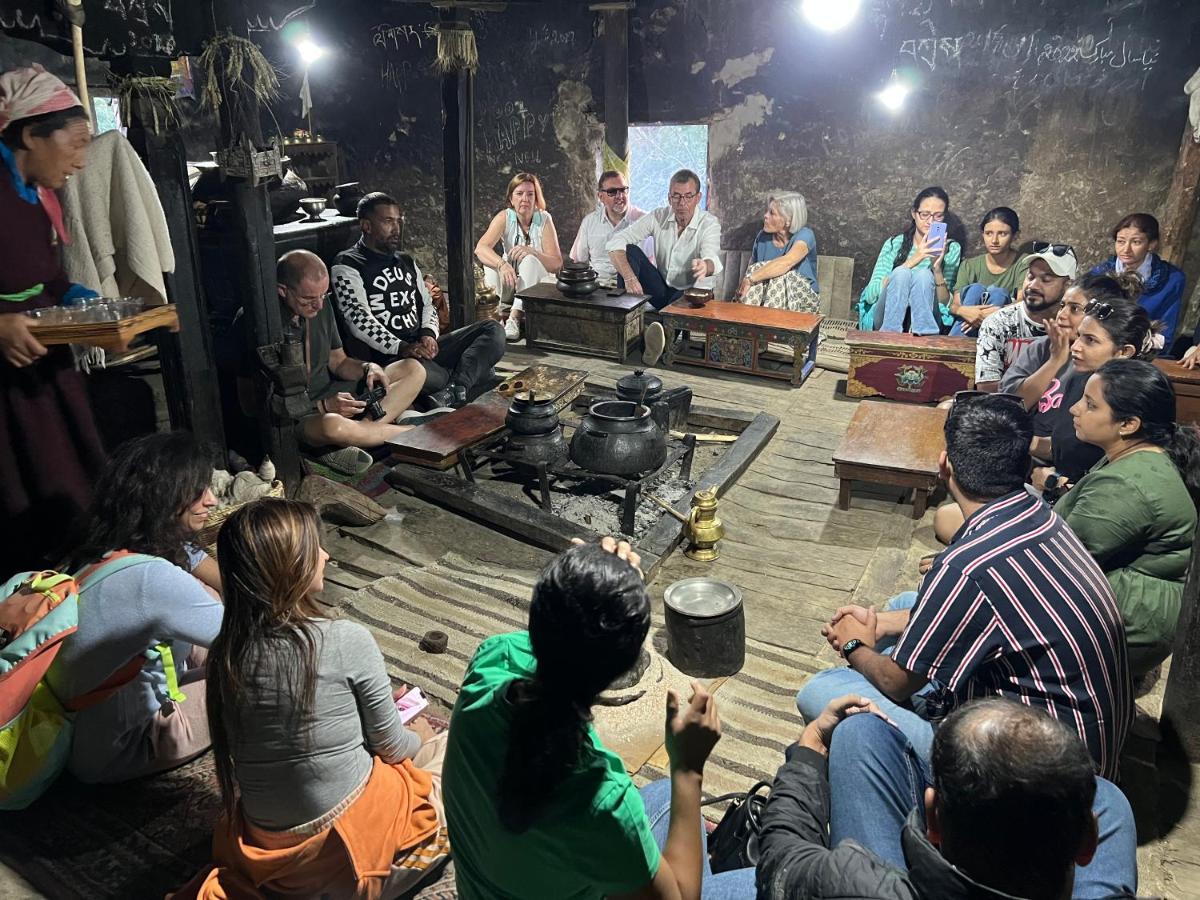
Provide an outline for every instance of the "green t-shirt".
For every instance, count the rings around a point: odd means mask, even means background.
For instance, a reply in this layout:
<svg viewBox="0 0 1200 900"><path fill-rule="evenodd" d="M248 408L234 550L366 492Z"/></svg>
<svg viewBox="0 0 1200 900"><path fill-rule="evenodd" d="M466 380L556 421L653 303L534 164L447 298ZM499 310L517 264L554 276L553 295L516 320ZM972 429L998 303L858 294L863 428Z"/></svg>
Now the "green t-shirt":
<svg viewBox="0 0 1200 900"><path fill-rule="evenodd" d="M989 270L986 263L987 253L965 260L961 263L955 284L955 291L961 291L971 284L981 284L988 287L995 286L1005 289L1015 301L1017 291L1022 285L1028 269L1028 256L1022 254L1003 273L996 275Z"/></svg>
<svg viewBox="0 0 1200 900"><path fill-rule="evenodd" d="M520 835L504 829L498 818L496 803L513 710L504 694L513 679L531 677L536 667L527 631L490 637L480 645L466 673L452 717L443 772L443 794L460 898L467 900L505 900L521 898L593 898L632 891L652 881L661 859L639 794L619 757L603 747L591 726L580 764L559 787L534 826Z"/></svg>

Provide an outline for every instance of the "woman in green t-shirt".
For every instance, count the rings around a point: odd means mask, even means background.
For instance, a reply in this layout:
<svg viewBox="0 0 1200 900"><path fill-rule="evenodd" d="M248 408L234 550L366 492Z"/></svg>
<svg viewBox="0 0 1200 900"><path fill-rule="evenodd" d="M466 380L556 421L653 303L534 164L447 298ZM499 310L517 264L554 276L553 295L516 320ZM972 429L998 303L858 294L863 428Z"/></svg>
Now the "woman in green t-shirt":
<svg viewBox="0 0 1200 900"><path fill-rule="evenodd" d="M650 626L650 603L635 554L629 546L606 537L602 545L577 545L551 562L541 574L533 592L527 631L494 636L482 642L470 663L452 716L444 770L443 793L460 897L466 900L533 898L730 898L755 896L753 868L711 875L699 824L703 764L721 735L715 700L698 685L686 704L671 690L667 696L666 741L671 771L668 789L654 781L639 793L618 755L604 747L591 723L591 708L602 691L636 664Z"/></svg>
<svg viewBox="0 0 1200 900"><path fill-rule="evenodd" d="M1070 408L1077 439L1102 448L1105 457L1058 500L1055 508L1106 572L1124 619L1131 671L1135 679L1157 666L1170 652L1181 606L1197 521L1196 500L1200 495L1200 434L1195 425L1177 423L1175 396L1169 379L1152 362L1117 358L1103 364L1088 380L1082 398Z"/></svg>
<svg viewBox="0 0 1200 900"><path fill-rule="evenodd" d="M949 307L956 320L950 331L955 336L974 335L985 318L997 309L1015 299L1028 267L1027 258L1016 249L1016 239L1019 232L1019 217L1013 209L1004 206L990 209L983 218L980 226L985 253L963 261L958 271L955 292Z"/></svg>

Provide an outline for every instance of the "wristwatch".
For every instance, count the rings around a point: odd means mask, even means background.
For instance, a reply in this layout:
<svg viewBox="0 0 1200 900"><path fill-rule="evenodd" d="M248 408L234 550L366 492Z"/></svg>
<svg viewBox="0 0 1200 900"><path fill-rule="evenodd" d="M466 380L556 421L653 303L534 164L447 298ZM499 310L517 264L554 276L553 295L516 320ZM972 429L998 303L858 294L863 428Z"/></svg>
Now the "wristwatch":
<svg viewBox="0 0 1200 900"><path fill-rule="evenodd" d="M863 641L855 638L850 640L843 644L842 651L843 658L849 660L851 653L864 645Z"/></svg>

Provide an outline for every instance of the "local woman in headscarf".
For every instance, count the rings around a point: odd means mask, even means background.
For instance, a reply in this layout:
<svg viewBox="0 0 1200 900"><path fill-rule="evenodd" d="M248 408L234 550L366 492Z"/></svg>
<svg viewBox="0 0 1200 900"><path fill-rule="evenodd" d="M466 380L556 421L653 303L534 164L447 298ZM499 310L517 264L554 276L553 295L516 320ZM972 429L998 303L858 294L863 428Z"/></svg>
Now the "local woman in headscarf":
<svg viewBox="0 0 1200 900"><path fill-rule="evenodd" d="M0 73L0 378L0 516L6 537L0 542L0 580L21 569L37 568L48 561L70 522L89 501L92 482L103 466L103 447L91 412L85 384L67 346L46 347L32 335L26 312L95 294L65 278L57 242L68 241L55 191L84 166L90 137L89 117L78 98L63 82L36 65Z"/></svg>

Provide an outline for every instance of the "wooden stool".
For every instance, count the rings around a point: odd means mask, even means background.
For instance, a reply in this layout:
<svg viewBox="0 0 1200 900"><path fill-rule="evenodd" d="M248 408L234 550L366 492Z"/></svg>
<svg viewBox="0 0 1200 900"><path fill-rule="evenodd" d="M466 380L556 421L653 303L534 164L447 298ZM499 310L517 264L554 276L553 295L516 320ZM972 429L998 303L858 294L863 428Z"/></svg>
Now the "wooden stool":
<svg viewBox="0 0 1200 900"><path fill-rule="evenodd" d="M845 341L850 352L846 396L862 398L879 395L902 402L919 403L936 402L952 396L958 391L974 388L976 342L974 338L917 335L888 332L855 330L846 334Z"/></svg>
<svg viewBox="0 0 1200 900"><path fill-rule="evenodd" d="M938 462L945 445L943 430L947 413L944 409L910 406L881 402L861 402L858 407L834 456L835 475L839 480L838 509L848 510L852 479L913 489L913 519L919 519L924 515L930 493L936 487L939 475Z"/></svg>

